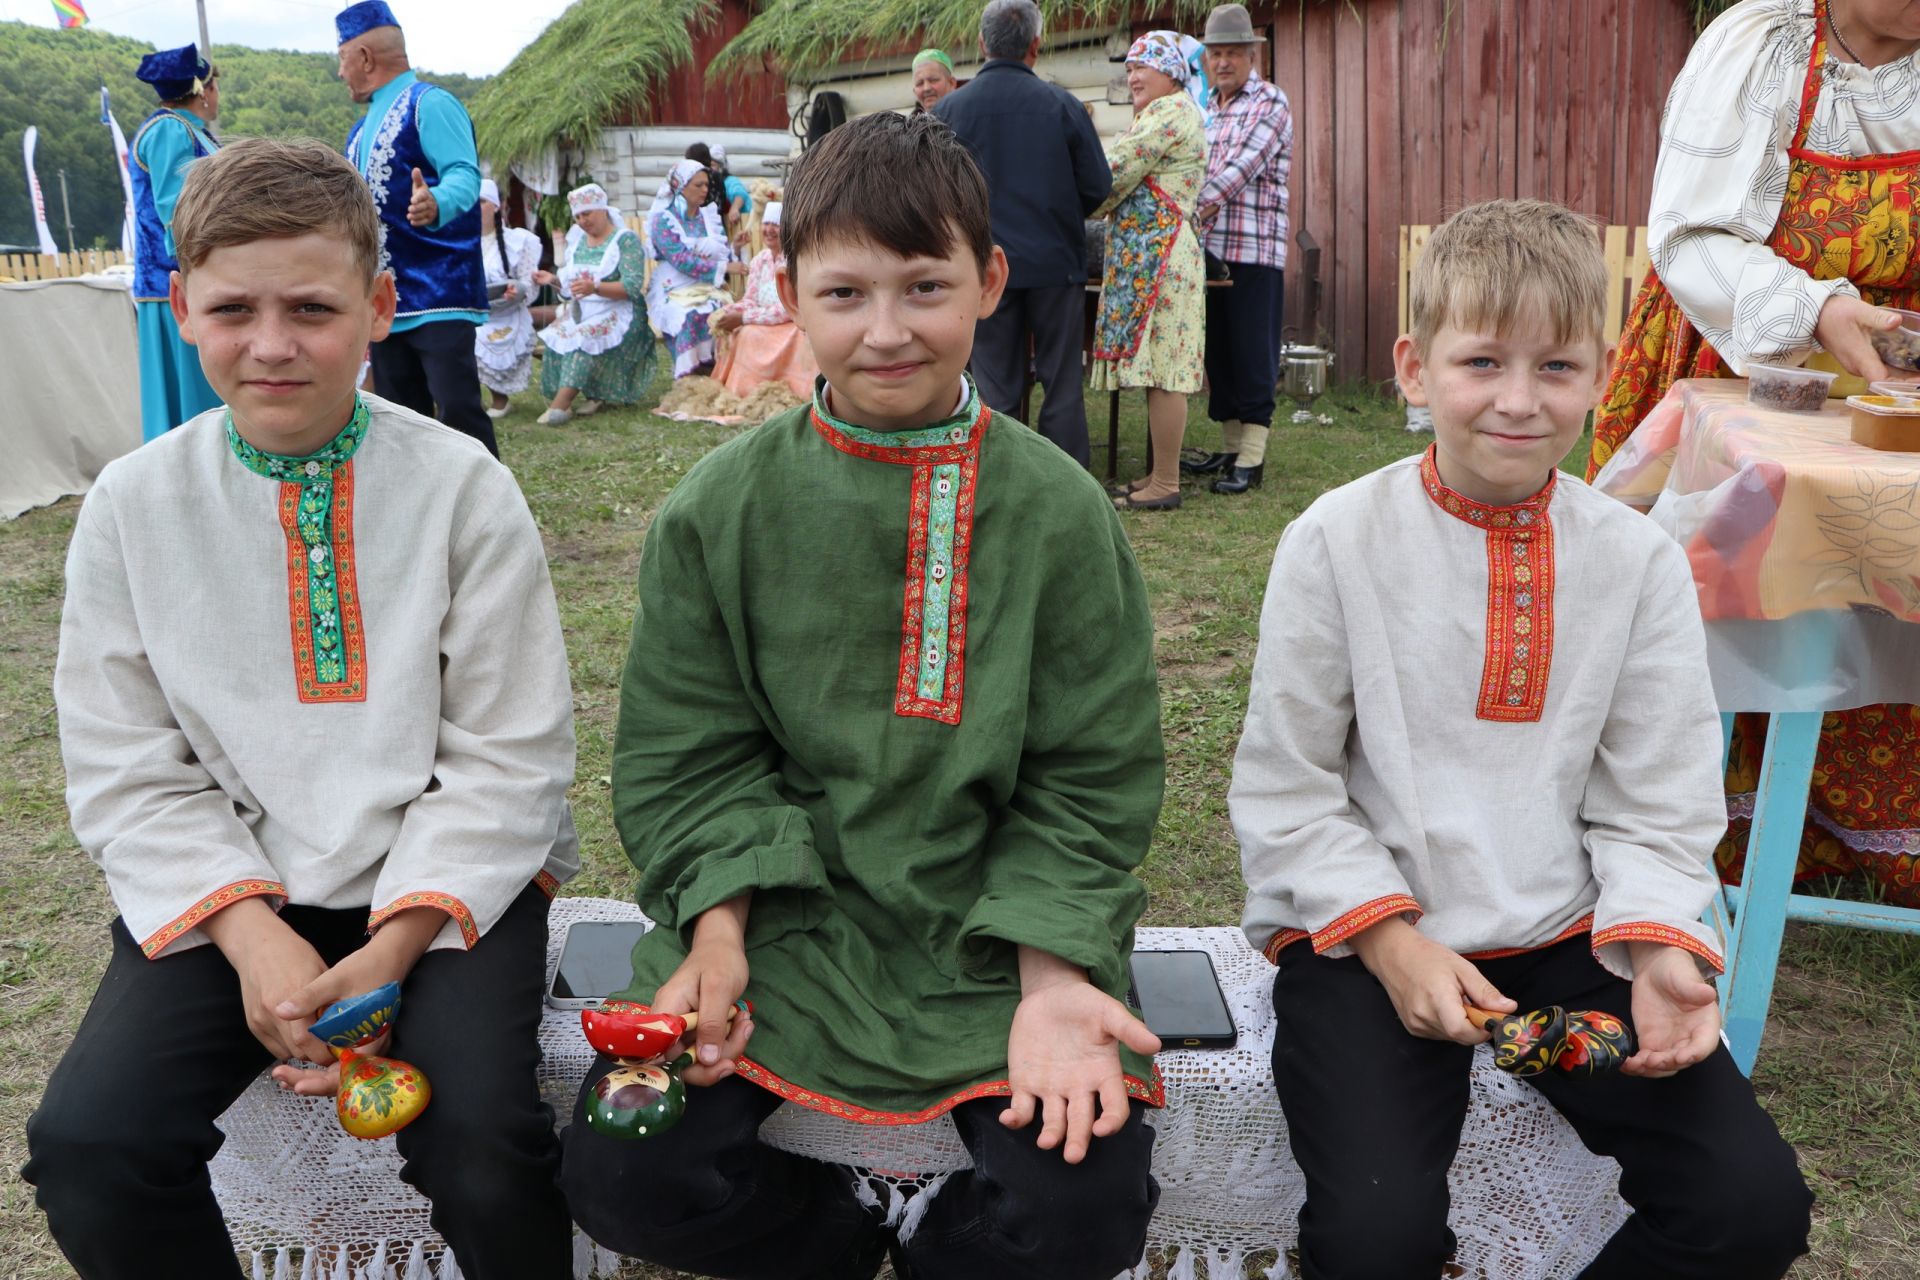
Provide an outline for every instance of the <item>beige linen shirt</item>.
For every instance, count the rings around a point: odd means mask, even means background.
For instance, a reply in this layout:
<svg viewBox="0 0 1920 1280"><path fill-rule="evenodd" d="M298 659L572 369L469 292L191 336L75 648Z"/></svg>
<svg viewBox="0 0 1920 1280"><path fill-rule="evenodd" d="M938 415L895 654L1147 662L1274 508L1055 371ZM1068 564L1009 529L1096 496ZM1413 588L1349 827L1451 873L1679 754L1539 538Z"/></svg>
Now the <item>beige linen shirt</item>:
<svg viewBox="0 0 1920 1280"><path fill-rule="evenodd" d="M294 561L309 552L282 525L286 484L246 469L228 444L224 409L209 412L107 466L85 501L71 542L55 689L72 824L80 843L101 867L128 929L150 957L207 941L198 923L241 898L370 911L370 927L395 911L425 904L449 914L433 947L472 946L531 882L551 891L578 868L578 848L564 794L575 769L571 695L564 644L540 537L512 475L471 438L369 395L370 426L351 463L345 543L335 534L336 562L351 565L355 600L341 604L364 639L363 700L306 701L295 673Z"/></svg>
<svg viewBox="0 0 1920 1280"><path fill-rule="evenodd" d="M1726 823L1720 780L1721 735L1706 664L1702 625L1685 555L1654 523L1564 474L1535 506L1487 509L1444 490L1419 456L1396 463L1321 497L1282 534L1264 603L1245 728L1228 799L1249 892L1242 923L1251 944L1269 951L1305 939L1324 955L1349 955L1351 936L1393 914L1415 921L1424 934L1469 958L1536 948L1590 931L1597 959L1615 974L1631 979L1630 941L1679 944L1718 968L1719 943L1698 918L1715 890L1710 855Z"/></svg>

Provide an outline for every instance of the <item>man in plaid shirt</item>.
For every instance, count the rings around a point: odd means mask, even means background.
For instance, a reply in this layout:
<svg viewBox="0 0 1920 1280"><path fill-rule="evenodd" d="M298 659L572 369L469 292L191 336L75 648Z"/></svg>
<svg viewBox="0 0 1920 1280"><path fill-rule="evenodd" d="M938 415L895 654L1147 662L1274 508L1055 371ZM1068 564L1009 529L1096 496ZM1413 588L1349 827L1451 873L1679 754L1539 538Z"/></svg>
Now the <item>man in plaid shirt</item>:
<svg viewBox="0 0 1920 1280"><path fill-rule="evenodd" d="M1286 95L1254 71L1256 47L1266 39L1254 32L1246 9L1240 4L1222 4L1211 11L1205 25L1206 69L1211 86L1208 170L1197 213L1207 251L1229 264L1232 286L1206 290L1206 370L1210 389L1209 416L1222 424L1223 450L1181 465L1190 474L1221 473L1211 486L1215 493L1238 494L1261 484L1277 379L1288 232L1288 193L1293 127Z"/></svg>

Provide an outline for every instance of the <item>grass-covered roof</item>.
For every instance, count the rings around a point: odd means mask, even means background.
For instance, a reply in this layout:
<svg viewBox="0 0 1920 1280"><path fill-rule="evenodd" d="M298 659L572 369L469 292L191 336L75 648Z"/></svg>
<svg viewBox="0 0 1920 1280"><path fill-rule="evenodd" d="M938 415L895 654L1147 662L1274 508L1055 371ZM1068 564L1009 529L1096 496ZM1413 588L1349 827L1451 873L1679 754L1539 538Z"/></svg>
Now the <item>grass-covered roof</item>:
<svg viewBox="0 0 1920 1280"><path fill-rule="evenodd" d="M644 106L660 79L692 58L694 33L714 19L719 0L576 0L476 95L470 106L480 154L498 168L537 156L553 144L591 146L601 128L628 110Z"/></svg>

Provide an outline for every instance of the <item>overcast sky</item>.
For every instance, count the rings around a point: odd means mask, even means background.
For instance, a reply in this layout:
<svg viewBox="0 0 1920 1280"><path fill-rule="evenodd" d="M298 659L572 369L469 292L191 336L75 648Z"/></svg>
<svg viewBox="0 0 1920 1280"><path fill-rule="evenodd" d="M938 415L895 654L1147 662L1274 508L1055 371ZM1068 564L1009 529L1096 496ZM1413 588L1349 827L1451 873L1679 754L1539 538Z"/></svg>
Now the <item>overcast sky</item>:
<svg viewBox="0 0 1920 1280"><path fill-rule="evenodd" d="M569 5L569 0L388 0L406 33L413 65L433 71L486 75L497 72ZM211 42L331 53L337 45L332 17L346 5L335 0L205 0ZM82 0L94 29L147 41L163 48L199 41L195 0ZM17 20L44 27L57 27L51 0L0 0L0 20ZM555 67L556 92L564 81L565 67Z"/></svg>

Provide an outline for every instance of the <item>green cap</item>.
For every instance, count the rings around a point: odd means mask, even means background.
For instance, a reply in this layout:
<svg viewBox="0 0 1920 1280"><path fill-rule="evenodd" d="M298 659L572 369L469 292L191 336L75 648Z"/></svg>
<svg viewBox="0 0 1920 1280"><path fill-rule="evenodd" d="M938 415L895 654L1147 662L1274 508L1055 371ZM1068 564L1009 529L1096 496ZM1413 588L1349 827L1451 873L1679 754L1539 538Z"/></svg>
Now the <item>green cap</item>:
<svg viewBox="0 0 1920 1280"><path fill-rule="evenodd" d="M936 61L945 67L952 74L956 73L953 61L945 51L939 48L929 47L918 52L913 58L912 65L915 69L922 63L928 61Z"/></svg>

